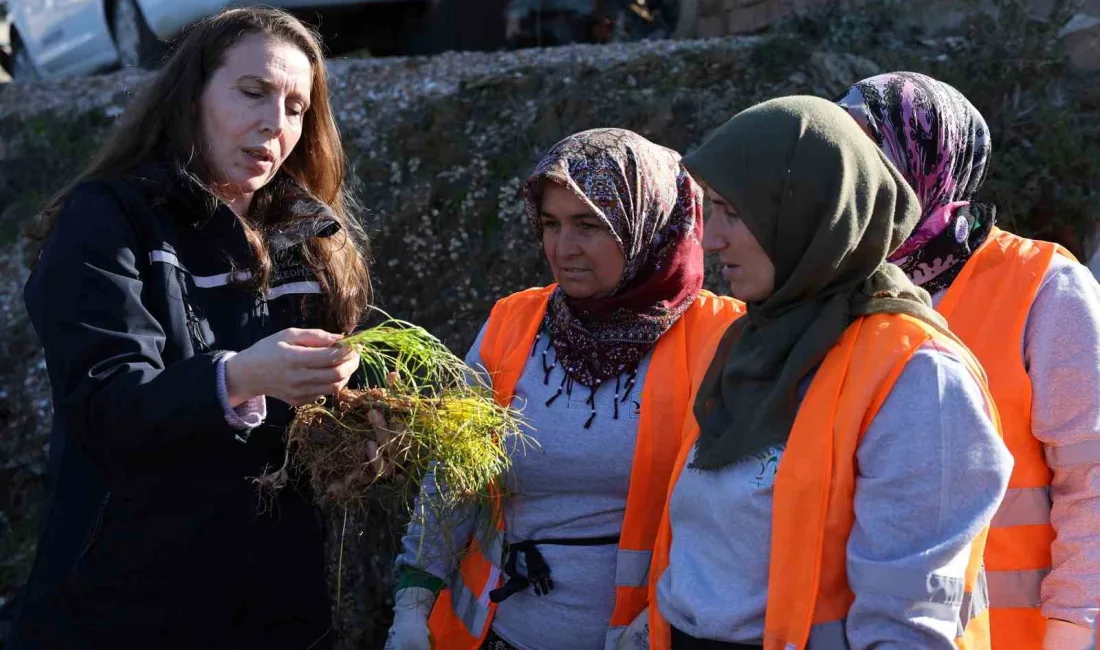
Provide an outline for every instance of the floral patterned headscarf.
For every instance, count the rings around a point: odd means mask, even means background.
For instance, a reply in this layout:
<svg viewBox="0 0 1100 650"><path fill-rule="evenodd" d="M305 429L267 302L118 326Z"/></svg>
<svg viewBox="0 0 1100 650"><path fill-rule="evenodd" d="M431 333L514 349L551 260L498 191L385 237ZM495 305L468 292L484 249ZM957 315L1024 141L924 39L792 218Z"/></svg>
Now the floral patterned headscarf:
<svg viewBox="0 0 1100 650"><path fill-rule="evenodd" d="M542 159L524 185L526 211L536 235L541 238L540 202L545 182L555 182L572 190L609 228L625 258L624 273L616 289L608 297L579 299L568 297L560 287L550 297L544 325L566 377L591 389L608 379L636 370L640 361L693 302L702 286L704 272L702 244L702 191L680 163L680 155L625 129L595 129L573 135L556 144Z"/></svg>
<svg viewBox="0 0 1100 650"><path fill-rule="evenodd" d="M948 286L978 243L982 242L995 221L992 206L971 206L970 201L985 179L991 154L990 130L980 112L954 87L921 74L910 72L892 72L868 78L852 86L838 103L857 121L903 175L916 193L922 205L921 219L910 238L890 256L890 261L902 267L914 282L932 293Z"/></svg>

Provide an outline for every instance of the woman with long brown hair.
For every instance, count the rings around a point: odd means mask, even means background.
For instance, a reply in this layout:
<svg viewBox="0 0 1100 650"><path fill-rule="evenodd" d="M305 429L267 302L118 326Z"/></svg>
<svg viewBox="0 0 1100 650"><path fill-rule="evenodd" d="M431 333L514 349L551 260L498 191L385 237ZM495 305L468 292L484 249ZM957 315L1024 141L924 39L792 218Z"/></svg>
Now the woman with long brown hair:
<svg viewBox="0 0 1100 650"><path fill-rule="evenodd" d="M24 292L29 315L45 349L55 411L50 451L50 480L36 563L23 597L14 633L14 647L105 647L124 643L153 648L317 648L331 645L329 604L324 566L322 521L304 484L262 502L249 479L282 462L291 407L334 392L347 383L358 366L355 355L332 344L358 324L371 296L364 234L349 212L343 153L330 108L323 56L314 33L288 14L267 8L225 11L193 27L87 169L46 208L40 232L41 251Z"/></svg>

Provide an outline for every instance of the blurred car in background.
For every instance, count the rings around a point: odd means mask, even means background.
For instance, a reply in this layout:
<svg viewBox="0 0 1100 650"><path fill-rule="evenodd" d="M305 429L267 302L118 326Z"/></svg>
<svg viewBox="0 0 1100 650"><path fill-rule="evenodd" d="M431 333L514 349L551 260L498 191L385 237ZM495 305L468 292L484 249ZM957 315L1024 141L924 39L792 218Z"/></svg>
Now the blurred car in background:
<svg viewBox="0 0 1100 650"><path fill-rule="evenodd" d="M83 75L125 67L150 67L163 57L168 43L193 22L228 7L259 3L286 9L318 29L331 56L366 49L372 56L399 55L429 55L448 50L482 50L683 37L691 30L698 0L0 0L0 22L5 3L10 23L10 45L6 50L0 42L0 64L15 81Z"/></svg>
<svg viewBox="0 0 1100 650"><path fill-rule="evenodd" d="M166 44L193 22L228 7L256 4L253 0L7 0L10 28L10 48L5 65L14 81L81 75L122 67L150 66L156 63L165 51ZM435 0L263 0L262 4L287 9L319 29L331 53L367 47L374 53L384 54L399 47L402 35L415 25Z"/></svg>

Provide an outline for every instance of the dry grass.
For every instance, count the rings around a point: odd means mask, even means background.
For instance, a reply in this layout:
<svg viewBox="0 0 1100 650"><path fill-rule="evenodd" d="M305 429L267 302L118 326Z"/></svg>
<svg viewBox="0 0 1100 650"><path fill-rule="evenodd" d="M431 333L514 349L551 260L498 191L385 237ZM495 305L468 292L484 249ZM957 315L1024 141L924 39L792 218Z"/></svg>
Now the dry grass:
<svg viewBox="0 0 1100 650"><path fill-rule="evenodd" d="M427 331L404 321L390 320L346 338L342 343L356 349L368 374L386 377L385 386L342 391L334 400L300 407L287 433L288 457L284 466L258 479L260 486L277 490L284 485L292 471L306 474L320 503L356 510L364 506L371 486L392 474L401 485L417 487L430 471L434 473L437 495L433 495L434 507L448 508L467 503L488 503L495 498L497 482L510 467L512 454L528 444L518 412L496 402L488 384Z"/></svg>

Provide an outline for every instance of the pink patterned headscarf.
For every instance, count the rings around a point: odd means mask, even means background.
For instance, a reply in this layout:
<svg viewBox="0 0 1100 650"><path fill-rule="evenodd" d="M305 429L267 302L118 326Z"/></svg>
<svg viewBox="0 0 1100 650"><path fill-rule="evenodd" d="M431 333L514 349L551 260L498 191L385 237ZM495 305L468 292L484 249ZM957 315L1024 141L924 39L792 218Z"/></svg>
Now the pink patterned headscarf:
<svg viewBox="0 0 1100 650"><path fill-rule="evenodd" d="M894 72L871 77L855 84L838 102L863 128L904 176L920 199L922 210L921 220L911 236L889 259L898 262L910 256L952 227L959 243L966 242L969 224L957 215L958 209L966 205L985 179L991 152L990 136L987 124L978 110L954 87L921 74L910 72Z"/></svg>

